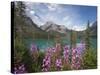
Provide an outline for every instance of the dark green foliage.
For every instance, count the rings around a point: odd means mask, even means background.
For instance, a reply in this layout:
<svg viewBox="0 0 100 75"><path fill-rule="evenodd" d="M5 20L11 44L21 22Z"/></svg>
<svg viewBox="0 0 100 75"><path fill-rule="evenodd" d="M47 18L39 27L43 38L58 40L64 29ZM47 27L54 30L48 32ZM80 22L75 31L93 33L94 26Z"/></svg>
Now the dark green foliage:
<svg viewBox="0 0 100 75"><path fill-rule="evenodd" d="M36 24L28 17L27 16L25 13L25 4L22 2L18 1L17 3L16 1L17 5L15 5L14 12L14 63L17 64L23 63L25 65L27 72L37 72L41 71L42 62L43 56L44 54L41 52L39 52L39 58L38 56L37 60L34 60L31 55L29 51L31 51L26 47L25 43L24 38L34 38L32 39L39 38L47 38L47 33L38 28Z"/></svg>
<svg viewBox="0 0 100 75"><path fill-rule="evenodd" d="M90 24L88 20L87 28L85 32L85 38L86 50L89 50L90 44L90 27L89 26Z"/></svg>
<svg viewBox="0 0 100 75"><path fill-rule="evenodd" d="M32 59L32 56L31 56L29 51L27 49L23 57L23 63L25 64L26 68L29 73L36 72L40 72L42 67L42 63L44 55L42 52L39 52L39 55L37 59L35 61L33 57Z"/></svg>
<svg viewBox="0 0 100 75"><path fill-rule="evenodd" d="M13 3L15 3L15 10L14 11L15 15L22 17L26 15L25 12L26 7L24 3L21 1L17 1Z"/></svg>
<svg viewBox="0 0 100 75"><path fill-rule="evenodd" d="M25 66L27 71L30 73L34 72L34 70L32 68L32 63L33 65L32 59L30 55L29 50L25 50L25 52L23 56L23 59L22 60Z"/></svg>
<svg viewBox="0 0 100 75"><path fill-rule="evenodd" d="M96 69L97 67L97 57L96 53L97 55L96 51L91 48L88 50L87 49L83 57L83 69Z"/></svg>
<svg viewBox="0 0 100 75"><path fill-rule="evenodd" d="M32 58L31 53L29 49L28 50L26 46L25 48L25 46L22 42L21 40L20 42L17 38L15 41L16 45L15 43L15 48L14 55L15 53L14 60L15 60L14 63L17 64L23 63L25 65L26 71L30 73L35 72L40 72L42 67L42 62L44 57L44 53L43 52L39 52L39 55L35 61L34 59L36 58Z"/></svg>
<svg viewBox="0 0 100 75"><path fill-rule="evenodd" d="M44 53L43 52L39 52L39 55L36 61L33 62L32 68L33 68L35 72L41 72L43 59L44 57Z"/></svg>
<svg viewBox="0 0 100 75"><path fill-rule="evenodd" d="M44 57L44 53L40 51L38 52L38 56L37 56L33 58L31 54L30 49L26 47L25 40L26 40L30 41L28 39L30 38L34 40L37 39L46 39L51 40L49 39L54 39L55 35L59 35L60 36L56 37L56 42L54 43L60 43L61 45L61 49L64 50L62 49L63 45L62 42L61 34L60 34L56 32L46 32L42 30L38 27L37 26L31 19L31 18L26 15L25 10L25 4L21 2L17 2L17 5L15 6L14 15L14 63L17 64L23 63L24 64L27 71L28 72L30 73L35 72L41 72L43 59ZM82 64L83 69L87 69L96 68L97 66L97 56L95 50L93 50L90 46L90 36L89 21L87 27L87 28L85 32L85 38L86 48L85 52L86 51L83 56L83 66ZM76 45L77 36L77 32L76 31L72 31L68 34L72 34L70 36L71 48ZM66 65L69 67L64 67L64 70L70 70L70 66ZM60 54L63 55L63 51L62 52L61 50ZM70 55L70 62L71 60L71 53ZM62 34L63 38L64 36L64 34ZM49 38L48 36L49 34ZM83 32L82 33L83 35Z"/></svg>
<svg viewBox="0 0 100 75"><path fill-rule="evenodd" d="M25 48L26 48L21 39L16 38L14 41L14 62L17 63L22 62L22 58L24 53Z"/></svg>
<svg viewBox="0 0 100 75"><path fill-rule="evenodd" d="M91 45L91 38L90 33L90 29L89 25L90 25L88 20L87 28L85 32L85 39L86 49L83 56L83 68L86 69L92 69L97 68L97 53L95 49L94 51L94 49Z"/></svg>

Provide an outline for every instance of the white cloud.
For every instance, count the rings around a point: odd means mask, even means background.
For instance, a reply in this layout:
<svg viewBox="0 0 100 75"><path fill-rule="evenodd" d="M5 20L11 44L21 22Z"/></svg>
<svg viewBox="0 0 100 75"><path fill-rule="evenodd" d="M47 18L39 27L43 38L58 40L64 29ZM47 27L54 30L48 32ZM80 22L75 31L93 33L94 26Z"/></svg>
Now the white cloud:
<svg viewBox="0 0 100 75"><path fill-rule="evenodd" d="M51 21L57 24L64 25L69 29L78 30L76 31L85 30L86 26L85 28L85 25L83 25L83 22L81 17L78 11L77 10L75 11L72 7L68 8L66 6L66 8L62 5L52 3L54 4L50 4L50 3L43 4L43 7L41 7L41 3L34 3L32 4L30 3L25 4L28 6L27 12L31 14L28 15L32 18L33 18L33 19L37 24L41 25L46 22L49 21ZM39 17L35 15L38 13Z"/></svg>
<svg viewBox="0 0 100 75"><path fill-rule="evenodd" d="M76 25L72 27L72 29L78 31L82 31L86 29L86 26L80 26Z"/></svg>
<svg viewBox="0 0 100 75"><path fill-rule="evenodd" d="M54 11L58 9L59 7L59 5L57 4L49 4L49 3L45 5L48 7L49 11Z"/></svg>
<svg viewBox="0 0 100 75"><path fill-rule="evenodd" d="M30 14L35 14L35 11L31 10L30 9Z"/></svg>
<svg viewBox="0 0 100 75"><path fill-rule="evenodd" d="M48 13L44 16L44 20L47 21L52 21L56 22L56 17L52 15L49 13Z"/></svg>
<svg viewBox="0 0 100 75"><path fill-rule="evenodd" d="M31 2L25 2L26 5L30 5L34 3Z"/></svg>
<svg viewBox="0 0 100 75"><path fill-rule="evenodd" d="M74 17L67 16L63 18L63 22L68 29L70 29L78 31L82 31L86 29L86 25L84 24L83 26L83 22L78 18L80 17L76 17L72 16ZM77 18L78 21L76 21ZM77 15L77 14L76 13L76 15Z"/></svg>
<svg viewBox="0 0 100 75"><path fill-rule="evenodd" d="M70 17L69 16L65 16L63 19L63 21L68 21Z"/></svg>

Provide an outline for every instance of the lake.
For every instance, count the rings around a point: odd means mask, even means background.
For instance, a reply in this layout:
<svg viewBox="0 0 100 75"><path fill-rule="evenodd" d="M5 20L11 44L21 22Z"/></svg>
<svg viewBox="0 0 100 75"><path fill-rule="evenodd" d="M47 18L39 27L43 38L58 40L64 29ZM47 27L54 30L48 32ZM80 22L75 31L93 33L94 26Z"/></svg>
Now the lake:
<svg viewBox="0 0 100 75"><path fill-rule="evenodd" d="M26 47L28 47L29 48L32 43L36 44L40 50L44 51L45 49L46 51L46 48L55 46L55 41L52 39L48 40L46 39L24 39L24 40ZM97 38L91 38L90 41L91 45L90 46L96 50L97 50ZM62 42L62 44L66 45L70 45L70 40L68 40L64 38L61 42ZM80 41L82 40L78 39L77 42L77 44L80 44Z"/></svg>

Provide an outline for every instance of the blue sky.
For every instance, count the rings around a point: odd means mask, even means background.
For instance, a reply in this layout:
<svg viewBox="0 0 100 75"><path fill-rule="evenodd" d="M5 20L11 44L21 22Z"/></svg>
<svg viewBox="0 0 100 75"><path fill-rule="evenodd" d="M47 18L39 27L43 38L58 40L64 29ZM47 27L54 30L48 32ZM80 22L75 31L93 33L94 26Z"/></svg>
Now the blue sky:
<svg viewBox="0 0 100 75"><path fill-rule="evenodd" d="M25 3L27 7L26 6L26 11L27 15L31 17L34 22L39 26L44 25L47 21L51 21L55 23L60 25L64 25L68 28L71 29L78 30L78 31L86 29L87 21L89 20L91 24L98 19L96 19L97 17L97 8L94 6L86 6L72 5L62 4L58 4L42 3L37 3L27 2Z"/></svg>

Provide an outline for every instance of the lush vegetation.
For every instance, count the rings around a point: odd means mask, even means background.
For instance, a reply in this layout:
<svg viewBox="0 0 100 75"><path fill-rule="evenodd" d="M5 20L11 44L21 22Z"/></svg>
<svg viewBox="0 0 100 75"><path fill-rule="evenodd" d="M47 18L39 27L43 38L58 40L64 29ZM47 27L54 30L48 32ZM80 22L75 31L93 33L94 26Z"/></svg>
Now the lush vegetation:
<svg viewBox="0 0 100 75"><path fill-rule="evenodd" d="M48 33L43 31L35 25L30 18L26 16L24 9L25 11L25 5L21 2L17 2L17 4L14 8L14 68L13 66L14 72L12 73L24 73L39 72L56 71L74 70L87 69L93 69L97 68L97 51L92 47L91 46L90 40L92 37L90 35L90 30L89 23L88 21L87 28L83 33L84 37L84 39L82 36L80 43L80 45L77 45L77 41L76 41L78 37L78 32L74 31L71 31L70 34L70 44L63 44L61 39L61 35L60 34L56 34L54 37L55 34L50 34L49 40L51 38L53 38L55 41L55 45L52 47L48 47L43 53L41 50L34 42L30 44L30 47L27 47L24 39L31 38L35 40L37 38L47 39L48 37Z"/></svg>

